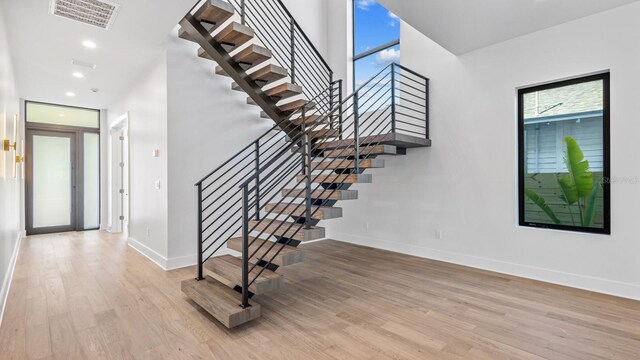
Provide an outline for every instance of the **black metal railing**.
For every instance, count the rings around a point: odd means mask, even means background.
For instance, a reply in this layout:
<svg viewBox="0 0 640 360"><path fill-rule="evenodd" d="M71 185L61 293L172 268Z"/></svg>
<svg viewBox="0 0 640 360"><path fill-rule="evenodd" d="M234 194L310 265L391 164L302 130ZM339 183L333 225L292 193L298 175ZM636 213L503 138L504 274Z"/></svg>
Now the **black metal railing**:
<svg viewBox="0 0 640 360"><path fill-rule="evenodd" d="M242 216L242 194L238 186L257 173L257 171L267 163L276 162L282 157L282 150L289 142L292 137L299 136L301 126L297 123L310 106L306 106L285 118L286 125L276 124L273 128L245 147L206 176L197 183L198 197L198 279L203 279L203 266L204 262L226 245L227 241L241 230ZM307 103L314 104L314 112L320 114L329 112L332 108L332 104L340 104L342 97L342 80L331 82L331 85ZM268 187L256 187L250 198L257 208L261 208L260 200L265 196L260 191L268 191ZM327 124L331 127L339 128L339 123L334 121ZM255 179L260 182L259 174ZM255 216L259 218L258 212Z"/></svg>
<svg viewBox="0 0 640 360"><path fill-rule="evenodd" d="M249 306L250 287L273 261L287 245L297 245L296 237L299 233L313 228L318 222L314 217L322 206L330 206L336 201L330 200L334 192L349 188L342 176L362 176L362 163L377 156L377 146L388 140L387 134L403 134L421 138L429 136L428 79L398 64L390 64L360 87L357 91L317 118L317 113L301 108L301 131L279 150L278 154L266 162L240 184L238 188L242 193L242 219L241 223L243 272L242 283L242 306ZM326 151L334 151L345 152L327 169L322 163ZM268 239L275 238L268 246L265 241L254 249L255 239ZM248 259L257 258L257 262L250 264ZM333 132L332 137L325 137L327 131ZM332 174L327 175L324 170L334 170ZM292 217L296 220L292 222L283 221ZM262 267L259 271L253 272L257 265ZM306 122L307 118L315 119L310 123Z"/></svg>
<svg viewBox="0 0 640 360"><path fill-rule="evenodd" d="M300 25L280 0L230 0L242 22L253 29L257 38L272 51L275 61L281 66L288 70L292 83L303 87L308 99L314 98L328 87L333 81L333 72L323 57L305 33Z"/></svg>

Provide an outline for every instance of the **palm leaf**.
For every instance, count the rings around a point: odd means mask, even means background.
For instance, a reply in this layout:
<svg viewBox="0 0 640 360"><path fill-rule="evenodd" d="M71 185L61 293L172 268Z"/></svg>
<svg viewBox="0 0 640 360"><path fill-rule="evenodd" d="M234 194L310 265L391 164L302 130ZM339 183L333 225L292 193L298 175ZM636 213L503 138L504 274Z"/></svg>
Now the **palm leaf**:
<svg viewBox="0 0 640 360"><path fill-rule="evenodd" d="M582 221L582 226L588 227L592 226L595 215L596 203L596 199L598 191L601 186L601 183L596 183L593 187L590 195L585 199L586 203Z"/></svg>
<svg viewBox="0 0 640 360"><path fill-rule="evenodd" d="M533 191L529 189L525 189L525 195L542 210L543 210L555 224L560 224L561 222L557 217L551 208L548 206L543 198Z"/></svg>
<svg viewBox="0 0 640 360"><path fill-rule="evenodd" d="M573 191L573 187L575 187L575 193L577 193L577 198L588 197L592 192L594 186L592 174L589 169L589 165L588 161L584 159L584 155L576 140L571 137L564 137L564 143L566 144L565 161L569 174L562 178L561 181L563 185L567 186L567 190ZM567 200L571 200L575 194L570 194L571 198L567 198Z"/></svg>

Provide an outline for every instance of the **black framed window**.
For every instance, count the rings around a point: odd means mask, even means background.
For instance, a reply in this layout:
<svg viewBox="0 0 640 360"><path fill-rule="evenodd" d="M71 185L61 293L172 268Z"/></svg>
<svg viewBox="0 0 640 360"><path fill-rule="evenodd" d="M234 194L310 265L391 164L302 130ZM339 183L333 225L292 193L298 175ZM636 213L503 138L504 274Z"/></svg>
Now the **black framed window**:
<svg viewBox="0 0 640 360"><path fill-rule="evenodd" d="M354 89L358 89L362 84L375 75L386 66L393 62L400 62L400 22L398 17L374 0L353 0L353 73Z"/></svg>
<svg viewBox="0 0 640 360"><path fill-rule="evenodd" d="M526 226L595 233L610 234L610 183L609 144L610 104L609 73L605 73L518 90L519 192L519 222L521 226Z"/></svg>

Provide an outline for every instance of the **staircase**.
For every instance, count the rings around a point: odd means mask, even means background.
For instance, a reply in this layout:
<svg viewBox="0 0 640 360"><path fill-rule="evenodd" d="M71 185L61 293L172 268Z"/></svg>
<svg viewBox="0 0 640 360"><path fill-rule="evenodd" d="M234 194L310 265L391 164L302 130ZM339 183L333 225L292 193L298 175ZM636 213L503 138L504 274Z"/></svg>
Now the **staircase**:
<svg viewBox="0 0 640 360"><path fill-rule="evenodd" d="M332 71L280 0L234 0L230 3L219 0L206 0L197 4L181 21L180 37L199 44L197 55L217 63L214 73L233 79L232 89L248 94L247 103L261 108L263 117L273 119L275 126L198 182L198 273L196 279L182 281L182 291L224 325L231 329L261 316L259 296L285 287L284 277L276 270L303 262L307 255L302 242L325 238L325 229L318 223L344 216L341 208L336 206L339 201L357 201L358 193L351 185L372 183L372 175L365 172L369 169L384 168L385 160L378 157L405 155L408 148L430 146L428 115L428 79L398 64L389 64L352 94L343 99L341 80L334 81ZM239 252L239 257L220 253Z"/></svg>

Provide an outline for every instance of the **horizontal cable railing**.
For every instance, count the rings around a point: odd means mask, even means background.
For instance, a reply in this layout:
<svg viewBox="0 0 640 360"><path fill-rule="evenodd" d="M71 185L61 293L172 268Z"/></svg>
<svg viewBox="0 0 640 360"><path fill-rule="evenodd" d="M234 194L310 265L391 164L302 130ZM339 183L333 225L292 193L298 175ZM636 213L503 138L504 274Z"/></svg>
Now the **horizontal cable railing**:
<svg viewBox="0 0 640 360"><path fill-rule="evenodd" d="M231 237L237 236L242 224L242 195L241 190L238 186L251 177L266 163L281 163L283 148L289 144L290 139L300 135L300 121L303 114L313 103L315 113L320 114L329 112L333 105L341 102L342 92L342 80L334 82L327 88L309 101L308 105L296 111L282 121L286 125L277 124L272 128L207 175L196 184L198 191L198 279L203 279L203 264L207 260L224 246ZM268 187L256 187L250 199L260 209L260 200L265 197L259 191L267 191ZM340 125L331 123L328 125L337 127ZM259 176L254 179L259 181ZM255 216L260 217L258 212Z"/></svg>
<svg viewBox="0 0 640 360"><path fill-rule="evenodd" d="M292 83L302 86L305 90L306 99L314 98L333 82L333 72L323 57L307 36L299 24L280 0L231 0L232 5L240 16L242 23L247 25L253 29L258 39L273 52L273 57L278 64L288 70Z"/></svg>
<svg viewBox="0 0 640 360"><path fill-rule="evenodd" d="M331 197L338 191L348 188L344 180L344 176L359 176L363 171L361 163L377 156L376 148L385 141L388 133L399 133L429 138L428 101L428 79L398 64L390 64L369 80L350 96L341 101L319 117L305 108L301 109L302 131L292 138L280 151L278 156L267 162L239 186L242 192L242 234L243 252L242 306L248 306L249 288L265 271L265 266L254 272L259 263L271 263L287 245L293 244L301 233L314 227L318 221L314 217L323 206L332 204ZM344 152L344 156L336 156L329 169L322 165L325 151ZM256 239L268 239L273 236L276 241L260 243L256 248ZM335 169L332 174L313 172ZM250 266L249 259L257 257L257 261ZM292 216L296 222L287 221Z"/></svg>

